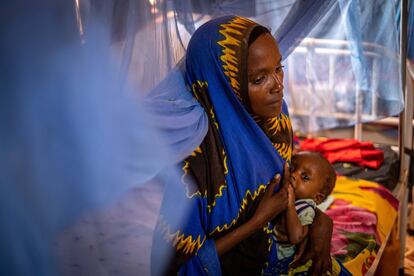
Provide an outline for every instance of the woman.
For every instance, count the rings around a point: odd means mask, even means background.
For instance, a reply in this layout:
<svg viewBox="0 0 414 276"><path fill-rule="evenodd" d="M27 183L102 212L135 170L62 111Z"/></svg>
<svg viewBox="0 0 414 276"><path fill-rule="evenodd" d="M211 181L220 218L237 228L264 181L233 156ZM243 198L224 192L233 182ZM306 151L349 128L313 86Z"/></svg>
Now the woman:
<svg viewBox="0 0 414 276"><path fill-rule="evenodd" d="M234 16L226 16L209 21L196 31L189 42L186 57L186 80L192 92L209 116L209 130L203 141L183 163L182 185L186 188L185 195L179 199L167 189L154 237L152 257L153 273L197 275L203 274L220 275L256 275L264 273L278 274L277 253L271 238L272 220L287 207L287 185L278 185L286 162L290 160L292 152L292 131L286 104L283 100L283 81L282 58L276 42L267 29L248 19ZM330 266L329 246L332 224L325 214L318 213L315 224L311 229L311 239L305 260L312 259L315 274L319 274ZM175 200L188 200L191 206L187 221L178 224L173 218ZM160 271L157 263L159 259L155 249L169 246L175 250L166 270Z"/></svg>

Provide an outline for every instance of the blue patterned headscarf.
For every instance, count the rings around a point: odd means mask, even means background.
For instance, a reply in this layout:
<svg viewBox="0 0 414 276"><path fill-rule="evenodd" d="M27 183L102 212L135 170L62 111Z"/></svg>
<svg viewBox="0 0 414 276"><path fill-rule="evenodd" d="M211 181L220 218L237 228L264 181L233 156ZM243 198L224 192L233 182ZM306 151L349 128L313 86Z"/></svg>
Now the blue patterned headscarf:
<svg viewBox="0 0 414 276"><path fill-rule="evenodd" d="M261 26L247 18L227 16L215 19L200 27L193 36L188 46L186 58L186 74L187 82L192 85L192 91L199 100L215 125L220 135L221 141L228 158L228 164L229 176L226 182L234 182L234 186L238 188L243 187L240 196L244 196L247 187L251 191L256 190L259 185L268 183L283 168L284 160L291 157L290 137L291 131L290 122L287 116L287 105L283 103L282 113L278 117L269 119L265 121L253 117L249 110L247 88L247 56L249 36L253 29Z"/></svg>
<svg viewBox="0 0 414 276"><path fill-rule="evenodd" d="M208 132L200 146L184 161L182 181L186 190L182 200L190 201L191 208L188 220L184 225L173 227L177 223L172 221L174 201L181 200L167 192L163 204L157 230L164 241L170 241L175 248L174 267L168 272L175 272L178 268L181 273L192 275L207 269L215 275L220 272L219 261L215 249L214 240L224 235L249 219L253 214L268 184L278 173L282 173L285 161L290 159L292 151L292 131L285 102L281 112L276 118L262 119L250 113L247 85L247 57L250 35L255 28L265 28L246 18L234 16L227 16L212 20L200 27L193 35L187 49L186 60L186 81L193 94L207 114L209 121ZM273 250L269 232L270 224L263 231L242 242L220 258L221 268L232 274L242 271L257 274L268 265L269 252ZM163 243L155 238L154 248Z"/></svg>

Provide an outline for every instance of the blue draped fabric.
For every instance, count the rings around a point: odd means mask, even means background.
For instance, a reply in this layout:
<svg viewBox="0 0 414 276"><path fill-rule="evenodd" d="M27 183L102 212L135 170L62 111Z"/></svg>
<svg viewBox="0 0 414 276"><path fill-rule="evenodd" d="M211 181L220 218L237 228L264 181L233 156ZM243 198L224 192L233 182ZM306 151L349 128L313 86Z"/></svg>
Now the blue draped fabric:
<svg viewBox="0 0 414 276"><path fill-rule="evenodd" d="M342 0L333 5L330 9L313 28L306 38L289 57L286 76L287 98L295 130L306 132L312 132L328 128L348 126L358 123L376 120L399 113L403 107L403 101L400 80L399 49L399 39L395 20L397 15L396 2L380 0L370 2Z"/></svg>
<svg viewBox="0 0 414 276"><path fill-rule="evenodd" d="M160 132L170 152L169 157L171 157L170 164L178 163L191 154L194 149L199 145L207 133L208 125L208 120L204 110L198 102L189 91L189 88L185 84L182 65L179 64L168 74L166 78L151 91L144 101L144 105L148 111L149 119Z"/></svg>
<svg viewBox="0 0 414 276"><path fill-rule="evenodd" d="M201 194L184 197L183 200L189 201L190 208L187 223L177 229L169 226L166 236L178 236L177 248L185 247L187 240L201 243L190 260L180 267L180 274L187 275L200 275L207 271L213 275L220 275L221 272L214 241L211 236L233 227L239 220L240 214L244 211L249 200L253 200L264 191L268 183L278 173L282 174L285 160L281 157L269 138L249 113L238 97L234 89L233 84L226 75L226 64L224 60L223 53L231 51L227 47L233 43L240 44L246 47L246 37L242 37L243 43L231 31L237 30L250 29L251 22L246 19L232 16L227 16L212 20L202 26L194 33L187 50L186 61L186 76L187 86L201 85L205 89L193 94L207 93L211 106L210 112L217 125L220 139L227 157L225 161L225 186L221 187L215 198L214 204L209 212L207 207L208 203L206 195ZM176 201L169 198L171 194L167 187L166 196L160 213L162 217L161 225L170 225L175 223L170 218L174 211L172 207ZM288 113L286 104L283 104L282 113L278 118L287 118ZM234 54L235 64L240 64L242 58ZM269 248L272 260L275 250L271 244ZM157 263L157 253L153 253L153 262ZM287 120L286 127L291 124ZM290 126L286 131L291 132ZM290 159L290 153L286 155Z"/></svg>
<svg viewBox="0 0 414 276"><path fill-rule="evenodd" d="M287 14L286 18L277 30L276 30L274 35L279 43L280 50L284 59L286 59L289 55L302 40L303 38L307 37L310 32L321 19L333 6L337 4L337 1L331 0L318 0L316 1L296 1Z"/></svg>

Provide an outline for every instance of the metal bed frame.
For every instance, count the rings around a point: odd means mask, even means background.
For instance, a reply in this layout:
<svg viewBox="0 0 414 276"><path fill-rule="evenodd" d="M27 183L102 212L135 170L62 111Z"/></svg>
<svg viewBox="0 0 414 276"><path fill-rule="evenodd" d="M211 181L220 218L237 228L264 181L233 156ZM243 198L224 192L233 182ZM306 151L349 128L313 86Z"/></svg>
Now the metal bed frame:
<svg viewBox="0 0 414 276"><path fill-rule="evenodd" d="M399 135L398 144L400 168L398 183L393 192L400 202L398 216L396 220L399 234L400 252L399 274L403 276L404 266L404 255L407 224L407 213L408 195L411 190L411 186L409 182L410 164L413 146L413 105L414 101L413 92L413 86L411 81L407 82L406 80L411 78L408 72L406 64L408 0L401 0L400 43L400 60L396 60L387 49L381 46L369 43L363 43L363 49L365 57L372 59L372 68L373 72L371 82L375 84L378 80L377 69L377 61L385 57L391 58L400 63L402 75L401 84L405 105L404 109L399 115L398 121L394 120L398 127L398 131ZM355 113L353 114L333 110L334 102L332 93L323 93L323 91L332 91L335 85L334 78L335 65L337 57L350 55L350 51L347 48L349 42L341 40L334 40L307 38L293 51L292 56L299 55L305 56L314 55L320 55L328 57L328 78L327 85L323 87L317 87L310 83L299 85L295 82L295 73L292 68L294 68L292 58L288 58L287 75L289 90L294 91L297 98L292 98L292 102L296 100L300 101L306 100L306 95L330 95L325 99L321 99L328 112L316 107L304 110L296 110L291 104L290 111L294 116L306 117L310 120L315 120L319 117L334 117L340 119L354 119L356 123L354 127L354 138L362 141L362 122L376 120L378 115L377 102L377 97L372 92L371 99L370 113L363 113L362 93L357 87L355 93ZM391 233L389 233L379 250L375 260L366 275L373 275L377 269ZM414 225L414 216L412 216L409 224ZM300 99L304 94L305 98ZM388 122L393 120L385 119Z"/></svg>

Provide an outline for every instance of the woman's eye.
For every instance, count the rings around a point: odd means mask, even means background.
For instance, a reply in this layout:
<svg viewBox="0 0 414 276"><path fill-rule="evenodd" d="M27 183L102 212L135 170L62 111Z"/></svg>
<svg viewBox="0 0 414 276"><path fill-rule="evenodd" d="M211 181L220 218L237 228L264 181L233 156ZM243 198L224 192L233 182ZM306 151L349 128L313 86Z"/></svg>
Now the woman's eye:
<svg viewBox="0 0 414 276"><path fill-rule="evenodd" d="M265 76L262 76L258 77L253 80L253 84L257 84L255 85L262 84L264 82L265 78Z"/></svg>
<svg viewBox="0 0 414 276"><path fill-rule="evenodd" d="M275 72L278 73L284 72L283 71L284 66L282 65L281 65L277 67L276 68Z"/></svg>
<svg viewBox="0 0 414 276"><path fill-rule="evenodd" d="M302 173L302 179L306 181L309 181L310 179L310 178L306 173Z"/></svg>

